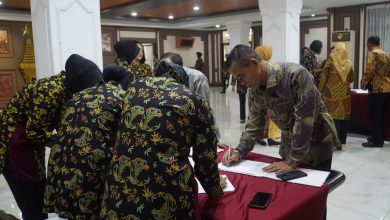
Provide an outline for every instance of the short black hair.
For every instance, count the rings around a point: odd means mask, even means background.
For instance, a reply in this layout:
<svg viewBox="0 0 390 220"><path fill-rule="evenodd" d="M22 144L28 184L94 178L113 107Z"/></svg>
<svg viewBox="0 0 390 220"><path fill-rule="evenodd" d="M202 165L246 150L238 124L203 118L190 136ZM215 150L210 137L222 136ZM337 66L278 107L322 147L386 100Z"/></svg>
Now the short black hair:
<svg viewBox="0 0 390 220"><path fill-rule="evenodd" d="M314 40L310 45L310 50L313 51L318 54L320 53L323 46L321 41L317 40Z"/></svg>
<svg viewBox="0 0 390 220"><path fill-rule="evenodd" d="M380 44L380 40L379 36L371 36L367 39L367 43L374 45L375 45L379 46Z"/></svg>
<svg viewBox="0 0 390 220"><path fill-rule="evenodd" d="M232 49L228 55L224 64L224 69L229 69L233 62L235 62L244 67L249 65L250 61L250 59L255 58L255 59L260 61L261 59L259 55L250 47L246 45L239 44Z"/></svg>
<svg viewBox="0 0 390 220"><path fill-rule="evenodd" d="M196 54L199 58L200 57L203 55L201 52L196 52Z"/></svg>

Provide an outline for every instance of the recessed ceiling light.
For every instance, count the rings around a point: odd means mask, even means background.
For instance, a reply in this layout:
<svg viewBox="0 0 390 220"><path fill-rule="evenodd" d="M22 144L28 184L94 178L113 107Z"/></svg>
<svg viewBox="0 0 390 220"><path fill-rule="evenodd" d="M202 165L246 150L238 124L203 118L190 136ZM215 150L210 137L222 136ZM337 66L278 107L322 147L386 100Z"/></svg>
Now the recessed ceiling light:
<svg viewBox="0 0 390 220"><path fill-rule="evenodd" d="M195 11L197 11L201 8L198 6L194 6L193 9Z"/></svg>
<svg viewBox="0 0 390 220"><path fill-rule="evenodd" d="M130 14L134 17L138 15L138 13L137 12L133 12Z"/></svg>
<svg viewBox="0 0 390 220"><path fill-rule="evenodd" d="M311 14L312 17L316 16L314 15L316 14Z"/></svg>
<svg viewBox="0 0 390 220"><path fill-rule="evenodd" d="M219 28L221 26L218 24L214 26L217 28Z"/></svg>
<svg viewBox="0 0 390 220"><path fill-rule="evenodd" d="M174 16L173 15L169 15L168 18L172 20L173 18L174 20Z"/></svg>

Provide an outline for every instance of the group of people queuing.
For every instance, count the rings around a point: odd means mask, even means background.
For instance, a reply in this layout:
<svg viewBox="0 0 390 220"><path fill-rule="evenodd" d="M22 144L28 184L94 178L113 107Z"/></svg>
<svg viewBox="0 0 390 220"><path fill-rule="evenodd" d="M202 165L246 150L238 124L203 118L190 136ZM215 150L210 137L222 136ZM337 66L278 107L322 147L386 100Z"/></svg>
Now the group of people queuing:
<svg viewBox="0 0 390 220"><path fill-rule="evenodd" d="M77 54L71 55L66 62L65 71L51 77L42 79L27 85L11 99L10 103L0 112L0 173L4 174L18 205L22 212L23 219L46 219L49 213L57 213L60 218L76 219L200 219L200 210L195 208L197 191L196 176L209 197L210 204L216 203L223 194L223 189L226 185L226 178L218 176L217 155L218 131L209 102L209 87L207 79L201 72L184 66L180 55L173 53L164 53L153 74L149 65L144 63L143 47L140 42L129 40L122 40L113 45L118 55L114 63L105 67L102 72L93 62ZM45 146L51 147L46 176L45 165ZM194 148L192 156L195 163L194 168L189 161L190 148Z"/></svg>
<svg viewBox="0 0 390 220"><path fill-rule="evenodd" d="M146 64L142 43L132 40L120 40L113 46L118 56L112 64L105 67L102 71L91 61L77 54L71 55L66 62L65 69L56 75L38 80L23 87L0 113L0 172L4 175L22 213L23 219L46 219L48 213L57 213L61 218L74 219L201 219L201 211L197 207L197 189L196 176L209 197L210 204L215 204L223 195L226 179L219 175L217 162L217 146L220 136L209 102L210 92L207 77L202 73L203 65L202 54L198 54L197 70L184 66L181 55L170 52L163 54L153 70ZM346 136L351 110L350 84L354 77L353 67L344 44L336 44L325 62L320 62L315 56L322 51L322 42L314 41L310 47L303 50L302 65L291 63L271 62L273 48L264 44L254 49L245 45L236 45L226 57L224 67L225 79L232 75L233 90L238 90L240 102L240 120L246 127L235 150L224 153L222 163L229 166L245 158L259 139L268 138L268 145L280 145L279 153L283 160L262 168L266 172L285 173L303 165L314 168L331 169L333 150L345 148ZM385 104L390 96L390 58L380 47L379 37L373 36L368 38L367 44L369 51L366 71L361 82L362 89L369 89L370 110L373 123L372 135L364 147L383 147L383 129L386 113ZM45 146L51 148L46 176L45 163ZM247 92L249 109L248 118L244 112ZM192 147L194 168L188 159Z"/></svg>

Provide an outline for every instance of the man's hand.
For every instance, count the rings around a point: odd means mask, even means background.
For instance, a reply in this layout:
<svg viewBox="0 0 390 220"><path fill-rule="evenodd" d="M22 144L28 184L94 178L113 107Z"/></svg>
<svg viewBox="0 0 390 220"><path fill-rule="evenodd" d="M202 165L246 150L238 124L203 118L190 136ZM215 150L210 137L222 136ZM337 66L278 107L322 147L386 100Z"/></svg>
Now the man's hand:
<svg viewBox="0 0 390 220"><path fill-rule="evenodd" d="M294 168L290 166L286 163L283 161L279 161L281 162L275 162L268 166L263 168L263 171L270 173L274 172L277 173L283 173L288 172L294 170Z"/></svg>
<svg viewBox="0 0 390 220"><path fill-rule="evenodd" d="M227 185L227 177L221 176L222 175L219 176L220 180L220 185L223 190Z"/></svg>
<svg viewBox="0 0 390 220"><path fill-rule="evenodd" d="M228 166L230 166L235 163L239 161L240 160L240 156L238 152L234 152L229 155L229 151L227 149L227 152L226 150L222 159L222 161L223 165Z"/></svg>

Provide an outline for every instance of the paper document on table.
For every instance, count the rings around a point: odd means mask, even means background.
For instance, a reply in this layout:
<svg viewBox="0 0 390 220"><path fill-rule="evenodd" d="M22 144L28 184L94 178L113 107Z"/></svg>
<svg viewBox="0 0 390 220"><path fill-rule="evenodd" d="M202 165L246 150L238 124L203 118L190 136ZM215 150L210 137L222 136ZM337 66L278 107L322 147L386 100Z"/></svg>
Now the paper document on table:
<svg viewBox="0 0 390 220"><path fill-rule="evenodd" d="M253 161L245 160L241 160L240 162L232 166L228 167L220 163L218 166L220 170L225 171L236 173L249 175L259 177L264 177L282 181L278 178L277 178L275 173L269 173L262 171L262 168L269 165L268 163ZM321 187L325 181L328 176L330 172L325 171L321 171L309 169L301 169L300 167L299 171L300 170L308 174L308 176L288 181L287 182L295 183L300 184L312 186Z"/></svg>
<svg viewBox="0 0 390 220"><path fill-rule="evenodd" d="M227 181L227 185L226 186L223 190L223 192L232 192L236 189L235 188L227 177L226 175L220 175L227 178L226 181ZM201 185L198 179L196 177L196 180L198 184L198 194L202 194L206 193L204 189Z"/></svg>

